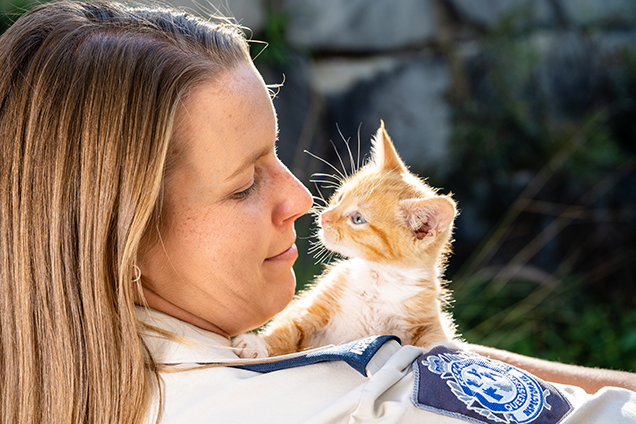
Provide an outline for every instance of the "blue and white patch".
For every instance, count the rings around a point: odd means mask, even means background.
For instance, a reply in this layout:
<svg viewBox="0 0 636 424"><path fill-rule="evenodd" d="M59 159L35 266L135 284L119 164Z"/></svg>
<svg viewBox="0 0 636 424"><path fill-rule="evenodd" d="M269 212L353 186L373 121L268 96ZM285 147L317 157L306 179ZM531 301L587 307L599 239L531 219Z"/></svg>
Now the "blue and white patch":
<svg viewBox="0 0 636 424"><path fill-rule="evenodd" d="M570 404L553 386L522 370L507 364L470 353L439 346L419 358L414 365L414 369L416 377L413 401L418 407L477 423L512 423L555 424L560 422L572 409Z"/></svg>

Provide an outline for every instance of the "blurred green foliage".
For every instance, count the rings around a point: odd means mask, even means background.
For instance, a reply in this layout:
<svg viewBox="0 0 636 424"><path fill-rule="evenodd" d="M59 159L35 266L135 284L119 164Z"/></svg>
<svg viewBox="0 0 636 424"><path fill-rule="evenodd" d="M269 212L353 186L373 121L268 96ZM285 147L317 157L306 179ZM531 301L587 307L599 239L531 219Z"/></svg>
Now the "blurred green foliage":
<svg viewBox="0 0 636 424"><path fill-rule="evenodd" d="M636 48L623 48L604 58L600 55L590 58L575 49L588 45L582 34L571 34L560 54L575 64L574 71L546 61L540 48L508 20L485 37L481 53L466 65L467 91L456 97L453 136L454 167L445 185L453 190L460 206L468 204L484 227L493 229L475 244L462 235L462 226L472 222L459 216L455 255L448 273L456 301L452 310L461 333L469 341L542 358L581 365L636 371L636 246L636 152L634 143L636 115Z"/></svg>
<svg viewBox="0 0 636 424"><path fill-rule="evenodd" d="M455 302L453 312L458 322L460 333L471 342L493 346L518 353L566 363L583 364L589 366L636 371L636 310L622 309L603 303L582 291L580 281L563 281L552 287L521 279L513 279L499 285L490 280L476 280L465 282L454 291Z"/></svg>
<svg viewBox="0 0 636 424"><path fill-rule="evenodd" d="M35 2L32 0L0 0L0 34L4 32L14 21L26 11L30 9Z"/></svg>
<svg viewBox="0 0 636 424"><path fill-rule="evenodd" d="M286 13L276 6L274 0L266 1L266 18L262 34L258 34L259 42L255 43L251 43L252 57L261 65L267 66L275 68L287 65L291 57L291 50L286 41L285 36L288 20Z"/></svg>

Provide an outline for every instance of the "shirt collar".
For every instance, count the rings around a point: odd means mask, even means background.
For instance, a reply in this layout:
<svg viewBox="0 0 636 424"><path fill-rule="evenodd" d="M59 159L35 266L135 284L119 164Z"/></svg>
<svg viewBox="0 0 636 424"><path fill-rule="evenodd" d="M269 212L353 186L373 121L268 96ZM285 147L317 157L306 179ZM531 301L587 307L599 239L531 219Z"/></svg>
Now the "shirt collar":
<svg viewBox="0 0 636 424"><path fill-rule="evenodd" d="M136 306L135 311L136 317L143 323L174 335L173 340L149 328L142 328L140 332L153 358L157 363L169 365L174 364L205 363L230 360L235 362L238 358L231 348L231 341L220 335L205 330L153 309Z"/></svg>

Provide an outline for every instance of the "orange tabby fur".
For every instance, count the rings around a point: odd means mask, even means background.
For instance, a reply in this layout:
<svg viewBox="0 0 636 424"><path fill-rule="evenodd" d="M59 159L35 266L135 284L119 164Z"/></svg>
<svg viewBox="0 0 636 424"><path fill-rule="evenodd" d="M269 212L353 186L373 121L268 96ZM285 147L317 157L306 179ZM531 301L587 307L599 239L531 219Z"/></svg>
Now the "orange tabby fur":
<svg viewBox="0 0 636 424"><path fill-rule="evenodd" d="M338 344L377 334L394 334L400 337L403 343L426 347L445 342L452 344L455 337L455 330L450 317L443 311L448 296L441 279L449 247L456 206L451 197L441 195L410 172L399 157L382 123L373 141L372 160L356 173L345 180L332 197L329 205L320 216L320 236L324 246L349 258L328 267L311 288L300 295L268 324L260 334L243 334L234 339L234 345L242 357L274 356L328 344Z"/></svg>

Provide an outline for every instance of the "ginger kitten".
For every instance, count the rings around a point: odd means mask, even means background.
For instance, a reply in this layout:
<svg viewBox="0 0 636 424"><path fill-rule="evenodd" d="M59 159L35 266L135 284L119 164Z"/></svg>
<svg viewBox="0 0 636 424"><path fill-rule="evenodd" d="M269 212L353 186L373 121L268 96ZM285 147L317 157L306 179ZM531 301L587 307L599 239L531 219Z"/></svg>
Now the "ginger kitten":
<svg viewBox="0 0 636 424"><path fill-rule="evenodd" d="M357 172L346 179L331 197L328 207L320 214L320 238L325 247L347 258L330 265L311 288L299 295L258 334L248 333L237 336L232 343L241 357L250 358L281 355L330 344L340 344L373 335L393 334L399 337L403 343L427 348L442 343L454 345L455 329L451 318L444 310L448 296L441 279L449 249L456 205L450 196L441 195L409 171L397 153L382 123L372 143L371 160Z"/></svg>

